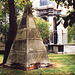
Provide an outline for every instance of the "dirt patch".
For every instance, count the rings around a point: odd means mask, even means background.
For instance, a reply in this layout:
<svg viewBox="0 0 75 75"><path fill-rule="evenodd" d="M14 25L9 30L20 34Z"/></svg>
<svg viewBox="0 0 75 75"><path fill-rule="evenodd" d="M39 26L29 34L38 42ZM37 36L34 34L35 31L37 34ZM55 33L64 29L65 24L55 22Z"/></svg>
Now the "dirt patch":
<svg viewBox="0 0 75 75"><path fill-rule="evenodd" d="M53 67L63 67L65 65L57 64L53 64Z"/></svg>
<svg viewBox="0 0 75 75"><path fill-rule="evenodd" d="M18 65L18 68L16 67L3 65L4 64L0 64L0 68L9 69L7 68L11 69L24 70L31 70L40 69L44 69L45 68L46 69L54 67L53 66L53 64L49 64L48 66L42 67L38 67L38 64L35 68L35 65L31 66L33 67L27 67L29 68L23 67L24 68L21 67L20 69ZM16 64L16 66L17 66L17 65Z"/></svg>

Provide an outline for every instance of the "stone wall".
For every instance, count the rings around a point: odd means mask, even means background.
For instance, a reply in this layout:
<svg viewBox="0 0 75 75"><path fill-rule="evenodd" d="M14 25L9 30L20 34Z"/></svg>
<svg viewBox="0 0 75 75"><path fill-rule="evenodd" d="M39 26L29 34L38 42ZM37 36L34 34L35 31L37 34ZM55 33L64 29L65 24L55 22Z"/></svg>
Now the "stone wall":
<svg viewBox="0 0 75 75"><path fill-rule="evenodd" d="M65 45L64 46L64 54L75 54L75 44L67 44Z"/></svg>

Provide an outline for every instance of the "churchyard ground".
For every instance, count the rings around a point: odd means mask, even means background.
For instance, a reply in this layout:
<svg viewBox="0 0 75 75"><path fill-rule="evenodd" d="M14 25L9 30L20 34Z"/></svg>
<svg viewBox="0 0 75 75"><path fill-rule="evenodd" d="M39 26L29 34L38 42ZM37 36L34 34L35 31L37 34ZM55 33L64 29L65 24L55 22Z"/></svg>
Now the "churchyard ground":
<svg viewBox="0 0 75 75"><path fill-rule="evenodd" d="M6 68L0 67L0 75L75 75L75 54L71 55L69 54L48 54L48 56L50 60L51 63L53 63L53 67L49 68L38 69L27 71L15 69ZM3 59L3 55L0 55L0 63L2 63Z"/></svg>

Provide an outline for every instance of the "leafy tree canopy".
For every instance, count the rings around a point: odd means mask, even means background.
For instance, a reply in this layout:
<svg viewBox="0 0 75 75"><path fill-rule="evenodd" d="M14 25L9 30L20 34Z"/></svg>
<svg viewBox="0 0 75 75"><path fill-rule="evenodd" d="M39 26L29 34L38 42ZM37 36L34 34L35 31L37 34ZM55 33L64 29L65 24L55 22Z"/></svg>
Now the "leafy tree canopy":
<svg viewBox="0 0 75 75"><path fill-rule="evenodd" d="M44 43L48 43L48 41L50 37L50 29L49 31L50 26L49 22L48 22L43 19L34 18L35 21L38 29L39 30L42 37Z"/></svg>
<svg viewBox="0 0 75 75"><path fill-rule="evenodd" d="M5 25L0 25L0 29L2 34L5 36L7 36L9 25L7 24Z"/></svg>
<svg viewBox="0 0 75 75"><path fill-rule="evenodd" d="M71 27L69 25L68 28L68 42L70 43L74 42L72 41L75 40L75 25Z"/></svg>
<svg viewBox="0 0 75 75"><path fill-rule="evenodd" d="M68 25L72 27L75 23L75 19L74 21L75 15L75 0L55 0L57 4L57 9L58 7L58 5L62 3L61 2L63 2L63 4L67 6L69 10L70 5L72 8L73 6L73 10L68 12L68 15L64 17L63 18L65 22L64 21L64 25L65 29Z"/></svg>

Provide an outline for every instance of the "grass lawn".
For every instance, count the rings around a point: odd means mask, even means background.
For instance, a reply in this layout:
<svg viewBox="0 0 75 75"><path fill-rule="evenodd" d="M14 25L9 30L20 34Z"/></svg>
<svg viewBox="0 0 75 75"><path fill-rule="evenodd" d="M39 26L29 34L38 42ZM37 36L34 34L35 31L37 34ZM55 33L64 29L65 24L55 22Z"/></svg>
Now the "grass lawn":
<svg viewBox="0 0 75 75"><path fill-rule="evenodd" d="M0 63L4 62L3 61L3 55L0 55Z"/></svg>
<svg viewBox="0 0 75 75"><path fill-rule="evenodd" d="M16 70L11 69L3 68L0 67L0 75L75 75L75 55L68 55L64 54L66 55L62 54L48 54L49 60L50 58L51 63L55 64L54 67L50 68L43 69L39 69L28 71L18 70L14 69ZM3 59L3 55L0 55L0 63L1 63Z"/></svg>

